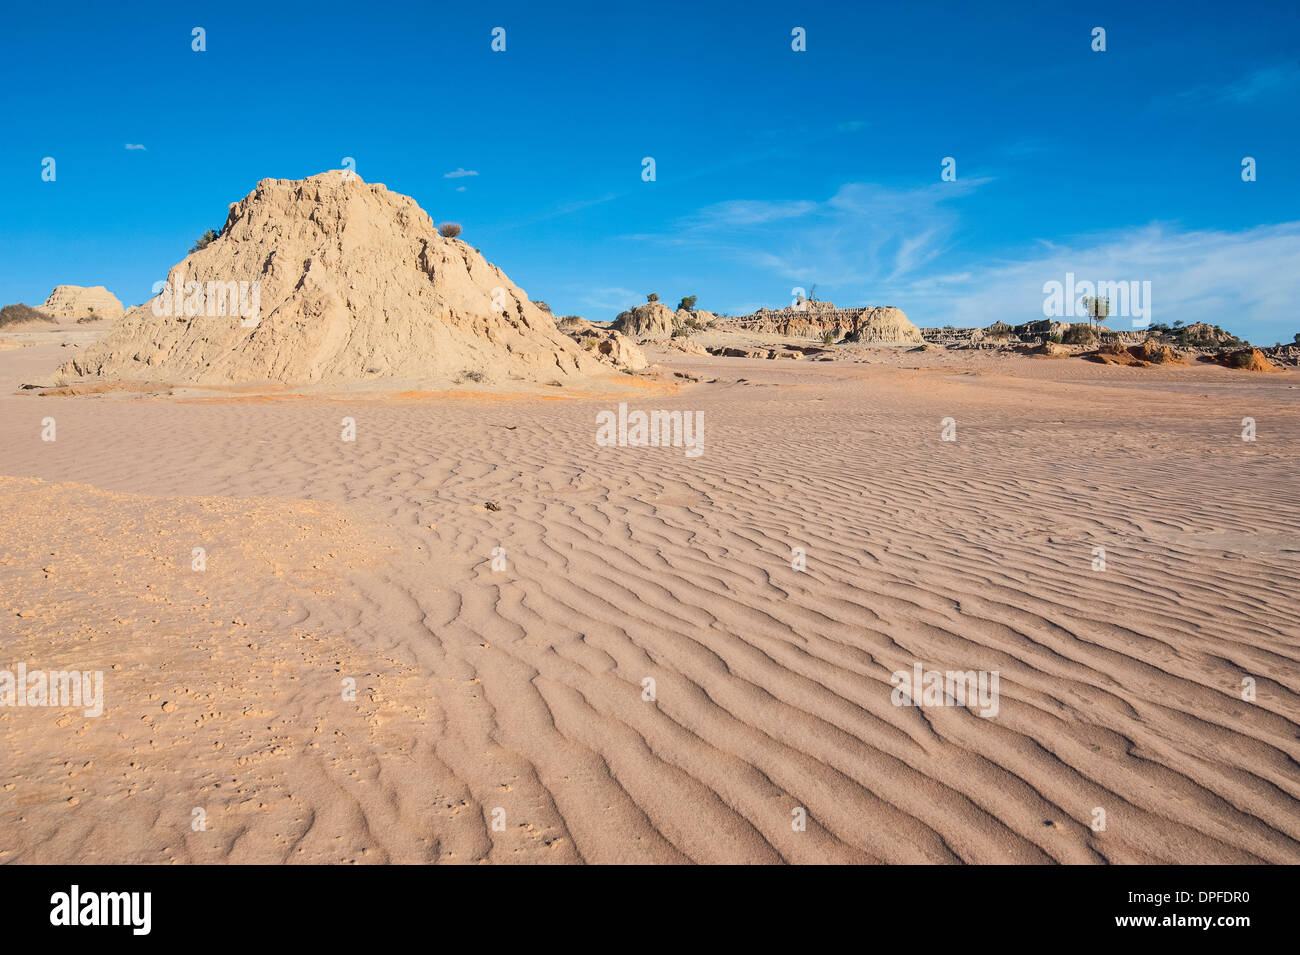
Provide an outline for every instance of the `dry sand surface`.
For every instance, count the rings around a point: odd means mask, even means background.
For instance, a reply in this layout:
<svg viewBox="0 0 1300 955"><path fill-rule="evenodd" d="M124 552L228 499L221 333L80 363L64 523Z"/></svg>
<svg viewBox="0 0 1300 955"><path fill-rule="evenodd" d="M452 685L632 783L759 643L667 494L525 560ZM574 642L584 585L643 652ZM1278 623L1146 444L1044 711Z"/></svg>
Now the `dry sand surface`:
<svg viewBox="0 0 1300 955"><path fill-rule="evenodd" d="M1300 375L1251 375L1213 366L1136 368L979 355L859 351L862 362L767 361L652 354L679 389L648 387L629 406L703 412L704 450L596 446L595 417L612 399L455 397L39 397L16 388L68 356L56 343L0 351L1 665L104 671L104 716L72 709L0 707L0 862L1300 862L1300 627L1295 614L1300 548ZM891 673L924 668L998 671L1001 705L989 719L968 708L893 706ZM1255 418L1259 440L1241 441L1242 418ZM942 418L955 419L957 441L940 441ZM356 419L356 441L341 441L342 418ZM57 440L41 441L43 418L56 419ZM791 569L794 547L806 549L806 571ZM807 831L791 827L795 808L807 809Z"/></svg>

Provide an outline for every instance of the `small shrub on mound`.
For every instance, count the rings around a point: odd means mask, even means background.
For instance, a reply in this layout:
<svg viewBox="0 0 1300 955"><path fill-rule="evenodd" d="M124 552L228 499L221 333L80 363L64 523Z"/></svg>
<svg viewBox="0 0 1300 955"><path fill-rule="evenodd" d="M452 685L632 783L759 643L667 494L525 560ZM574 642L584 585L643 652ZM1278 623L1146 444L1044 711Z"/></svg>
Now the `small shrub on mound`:
<svg viewBox="0 0 1300 955"><path fill-rule="evenodd" d="M202 234L190 248L189 253L192 254L205 248L218 238L219 234L217 231L209 229Z"/></svg>
<svg viewBox="0 0 1300 955"><path fill-rule="evenodd" d="M460 224L453 222L444 222L438 228L439 234L446 238L454 238L460 235L463 231Z"/></svg>
<svg viewBox="0 0 1300 955"><path fill-rule="evenodd" d="M828 330L822 334L822 343L827 345L832 344L836 341L836 333L833 331Z"/></svg>

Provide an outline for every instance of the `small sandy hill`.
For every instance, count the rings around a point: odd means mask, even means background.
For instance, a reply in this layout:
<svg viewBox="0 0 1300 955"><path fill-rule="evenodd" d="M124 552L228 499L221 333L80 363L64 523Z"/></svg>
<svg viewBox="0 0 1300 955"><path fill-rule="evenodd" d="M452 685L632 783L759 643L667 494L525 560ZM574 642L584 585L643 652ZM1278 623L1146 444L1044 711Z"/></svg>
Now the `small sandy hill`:
<svg viewBox="0 0 1300 955"><path fill-rule="evenodd" d="M1181 328L1181 336L1187 343L1202 346L1211 346L1229 342L1233 340L1233 336L1218 326L1198 322Z"/></svg>
<svg viewBox="0 0 1300 955"><path fill-rule="evenodd" d="M643 304L619 314L612 325L613 329L634 340L670 338L677 324L677 316L671 308L657 301Z"/></svg>
<svg viewBox="0 0 1300 955"><path fill-rule="evenodd" d="M858 342L874 342L900 344L905 343L921 344L924 340L918 327L914 325L900 309L890 306L865 308L858 318L852 333Z"/></svg>
<svg viewBox="0 0 1300 955"><path fill-rule="evenodd" d="M57 318L82 318L92 315L110 319L120 317L125 312L122 303L104 286L83 287L72 285L60 285L55 288L38 310Z"/></svg>
<svg viewBox="0 0 1300 955"><path fill-rule="evenodd" d="M1118 343L1109 343L1104 345L1095 352L1084 357L1099 363L1143 367L1155 364L1187 365L1186 361L1170 347L1148 339L1140 344L1126 347Z"/></svg>
<svg viewBox="0 0 1300 955"><path fill-rule="evenodd" d="M1130 347L1130 352L1140 359L1153 364L1188 364L1185 360L1169 346L1148 339L1140 344Z"/></svg>
<svg viewBox="0 0 1300 955"><path fill-rule="evenodd" d="M377 379L408 381L552 381L601 372L609 367L559 332L549 311L538 307L498 269L460 239L441 237L429 215L411 198L336 170L301 180L263 179L252 193L232 205L219 237L171 269L167 287L155 299L127 312L108 337L62 367L63 374L198 384L279 382L291 384L358 382Z"/></svg>
<svg viewBox="0 0 1300 955"><path fill-rule="evenodd" d="M1273 364L1268 359L1258 348L1247 348L1238 350L1222 352L1216 355L1203 356L1200 360L1219 364L1229 368L1254 372L1280 372L1285 370Z"/></svg>

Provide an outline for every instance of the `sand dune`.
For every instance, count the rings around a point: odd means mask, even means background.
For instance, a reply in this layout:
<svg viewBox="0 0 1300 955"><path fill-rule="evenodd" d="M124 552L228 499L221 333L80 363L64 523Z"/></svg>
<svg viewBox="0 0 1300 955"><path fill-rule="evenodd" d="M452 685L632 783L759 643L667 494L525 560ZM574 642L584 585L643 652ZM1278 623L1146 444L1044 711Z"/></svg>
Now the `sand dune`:
<svg viewBox="0 0 1300 955"><path fill-rule="evenodd" d="M1142 369L979 356L883 355L861 364L752 361L652 354L701 381L636 406L704 411L707 449L597 447L594 416L609 400L349 399L183 401L166 397L1 398L6 526L0 548L6 660L105 669L106 716L0 707L6 783L0 795L0 861L85 862L1300 862L1300 626L1296 622L1299 424L1294 373L1244 378L1220 367ZM890 676L913 667L999 671L1002 699L994 719L961 707L895 707ZM44 416L58 419L57 442L39 441ZM341 418L356 419L356 441L340 441ZM955 418L957 441L940 441L942 418ZM192 547L206 547L207 570L191 570ZM1256 443L1239 437L1246 416L1259 424ZM1242 678L1257 680L1257 700L1242 700ZM340 698L346 676L357 678L357 700ZM807 809L807 831L791 829L796 807ZM206 810L207 830L190 828L194 808ZM1106 548L1106 570L1093 571L1094 547ZM806 551L806 571L791 568L794 547Z"/></svg>

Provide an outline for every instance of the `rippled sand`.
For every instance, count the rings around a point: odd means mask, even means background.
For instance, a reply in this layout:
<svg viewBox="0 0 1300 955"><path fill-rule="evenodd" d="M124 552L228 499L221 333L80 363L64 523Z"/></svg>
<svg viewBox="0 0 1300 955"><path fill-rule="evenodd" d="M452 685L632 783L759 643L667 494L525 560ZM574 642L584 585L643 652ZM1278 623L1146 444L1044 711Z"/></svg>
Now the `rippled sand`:
<svg viewBox="0 0 1300 955"><path fill-rule="evenodd" d="M869 363L659 357L679 392L627 399L631 407L703 411L706 450L597 447L594 416L613 401L357 396L205 401L154 396L42 397L13 394L28 370L63 356L47 345L0 353L0 614L1 664L105 671L105 716L51 708L0 708L0 862L1300 862L1300 628L1295 611L1300 572L1300 378L1203 367L1134 369L983 355L873 354ZM999 712L893 706L891 673L925 667L1000 673ZM57 419L57 441L39 440L45 416ZM1255 418L1258 441L1242 442L1242 418ZM342 418L356 419L356 441L340 440ZM941 441L943 418L954 418L957 441Z"/></svg>

